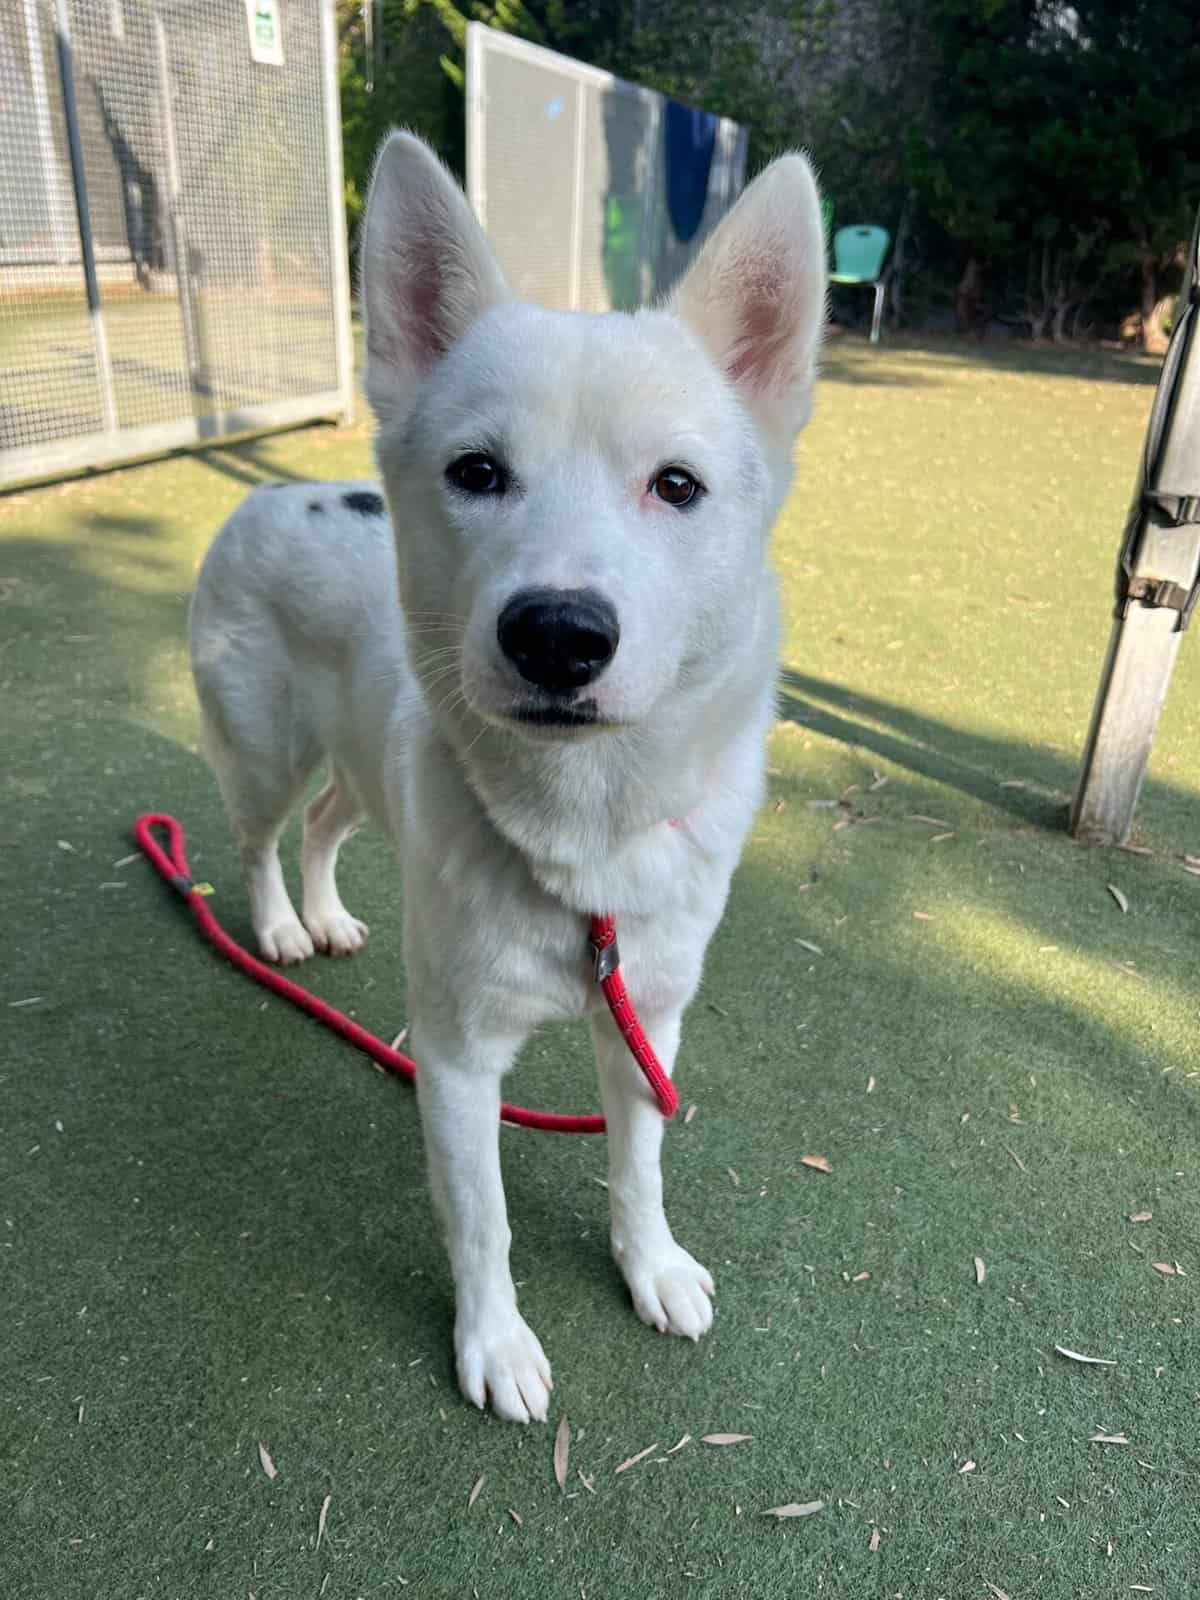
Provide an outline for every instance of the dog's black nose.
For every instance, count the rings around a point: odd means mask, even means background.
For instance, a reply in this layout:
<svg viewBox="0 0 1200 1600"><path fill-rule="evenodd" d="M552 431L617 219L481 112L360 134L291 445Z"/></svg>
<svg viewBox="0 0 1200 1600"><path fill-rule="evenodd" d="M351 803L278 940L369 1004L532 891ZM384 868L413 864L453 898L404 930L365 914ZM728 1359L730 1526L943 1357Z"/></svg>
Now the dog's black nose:
<svg viewBox="0 0 1200 1600"><path fill-rule="evenodd" d="M590 590L541 589L522 590L509 599L498 619L497 632L500 647L524 679L548 691L561 694L585 686L600 675L613 657L620 637L616 611L604 597Z"/></svg>

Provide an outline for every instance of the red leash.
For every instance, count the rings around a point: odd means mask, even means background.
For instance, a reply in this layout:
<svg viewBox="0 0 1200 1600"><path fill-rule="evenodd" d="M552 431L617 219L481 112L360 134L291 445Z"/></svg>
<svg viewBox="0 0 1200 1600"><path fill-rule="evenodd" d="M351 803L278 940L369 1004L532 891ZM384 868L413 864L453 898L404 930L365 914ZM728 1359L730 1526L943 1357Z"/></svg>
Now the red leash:
<svg viewBox="0 0 1200 1600"><path fill-rule="evenodd" d="M417 1063L386 1044L339 1011L282 975L278 970L254 958L224 931L209 905L207 886L199 887L193 881L185 854L184 832L178 820L168 814L146 813L136 820L133 836L160 876L185 899L204 937L232 964L348 1040L386 1070L413 1080ZM594 953L594 976L600 983L616 1025L652 1089L663 1118L673 1117L678 1105L677 1092L660 1064L630 1002L620 969L613 916L591 918L588 940ZM602 1133L606 1127L601 1115L571 1116L533 1110L503 1103L500 1119L516 1125L560 1133ZM168 850L163 848L153 834L156 828L167 830Z"/></svg>

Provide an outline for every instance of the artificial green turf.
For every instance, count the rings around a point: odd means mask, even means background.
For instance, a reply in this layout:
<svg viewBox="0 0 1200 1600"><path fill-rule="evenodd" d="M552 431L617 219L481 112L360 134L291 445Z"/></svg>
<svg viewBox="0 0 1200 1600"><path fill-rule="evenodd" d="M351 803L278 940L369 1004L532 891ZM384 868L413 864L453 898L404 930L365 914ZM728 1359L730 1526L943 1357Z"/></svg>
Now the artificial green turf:
<svg viewBox="0 0 1200 1600"><path fill-rule="evenodd" d="M700 1347L665 1341L637 1324L606 1256L600 1144L506 1131L503 1146L522 1306L556 1366L555 1410L574 1430L567 1495L553 1481L552 1432L485 1421L457 1397L450 1364L448 1276L429 1213L412 1095L219 964L131 848L127 827L142 808L176 810L233 931L247 931L234 860L212 781L200 760L184 644L186 591L215 525L257 478L367 473L367 428L311 430L0 499L0 678L5 710L3 1193L5 1415L0 1594L22 1600L224 1597L753 1595L935 1600L1195 1593L1198 1503L1196 928L1200 886L1180 858L1200 851L1197 645L1186 640L1142 804L1138 853L1079 849L1060 830L1109 625L1112 566L1155 375L1136 360L835 345L776 547L788 614L781 721L771 747L771 786L686 1029L679 1084L697 1114L667 1137L669 1207L680 1238L715 1270L720 1316ZM343 856L346 901L373 925L369 949L352 963L312 962L305 980L386 1035L402 1024L396 885L382 842L364 835ZM595 1103L583 1035L539 1034L511 1087L515 1099L579 1110ZM616 1475L622 1459L688 1433L691 1444ZM777 1524L765 1508L820 1499L819 1515ZM1080 1367L1052 1353L1056 1342L1116 1364ZM698 1442L714 1429L755 1436L723 1449Z"/></svg>

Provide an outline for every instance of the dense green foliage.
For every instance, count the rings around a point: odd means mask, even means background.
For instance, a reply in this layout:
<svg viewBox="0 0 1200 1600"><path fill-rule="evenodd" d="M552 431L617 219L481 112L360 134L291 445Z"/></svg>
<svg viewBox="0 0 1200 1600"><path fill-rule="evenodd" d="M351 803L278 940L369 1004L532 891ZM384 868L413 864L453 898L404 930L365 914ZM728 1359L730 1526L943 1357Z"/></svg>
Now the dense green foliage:
<svg viewBox="0 0 1200 1600"><path fill-rule="evenodd" d="M1183 249L1200 192L1200 121L1193 87L1200 77L1200 11L1195 0L1081 0L1076 6L1042 0L767 0L750 15L710 0L503 0L497 5L446 0L377 0L368 31L363 4L340 2L350 215L361 206L372 146L387 124L403 121L428 135L457 168L463 163L462 46L469 19L506 29L684 99L718 109L750 126L755 163L788 144L814 151L835 207L835 222L878 219L898 237L892 311L913 320L954 315L960 328L981 328L996 316L1038 337L1114 332L1133 314L1150 343L1161 339L1166 296L1177 287Z"/></svg>

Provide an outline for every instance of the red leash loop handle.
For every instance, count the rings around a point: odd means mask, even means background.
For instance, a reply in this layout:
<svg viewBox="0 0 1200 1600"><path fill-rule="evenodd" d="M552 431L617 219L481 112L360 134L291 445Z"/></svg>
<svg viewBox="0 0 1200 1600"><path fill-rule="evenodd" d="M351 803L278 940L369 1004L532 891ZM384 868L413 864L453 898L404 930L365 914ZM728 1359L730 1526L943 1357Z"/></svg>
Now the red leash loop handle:
<svg viewBox="0 0 1200 1600"><path fill-rule="evenodd" d="M194 884L186 857L184 832L179 822L170 814L148 813L138 817L134 827L135 840L161 877L184 898L207 942L236 967L333 1030L388 1071L413 1080L417 1069L415 1061L387 1045L342 1013L248 953L224 931L210 907L205 889ZM596 955L596 974L619 1031L651 1087L664 1118L673 1117L678 1105L677 1092L658 1060L628 998L618 964L614 919L594 917L589 935ZM501 1104L500 1118L514 1125L558 1133L604 1133L606 1120L600 1115L570 1116ZM168 844L165 850L155 836L154 829L166 830Z"/></svg>

